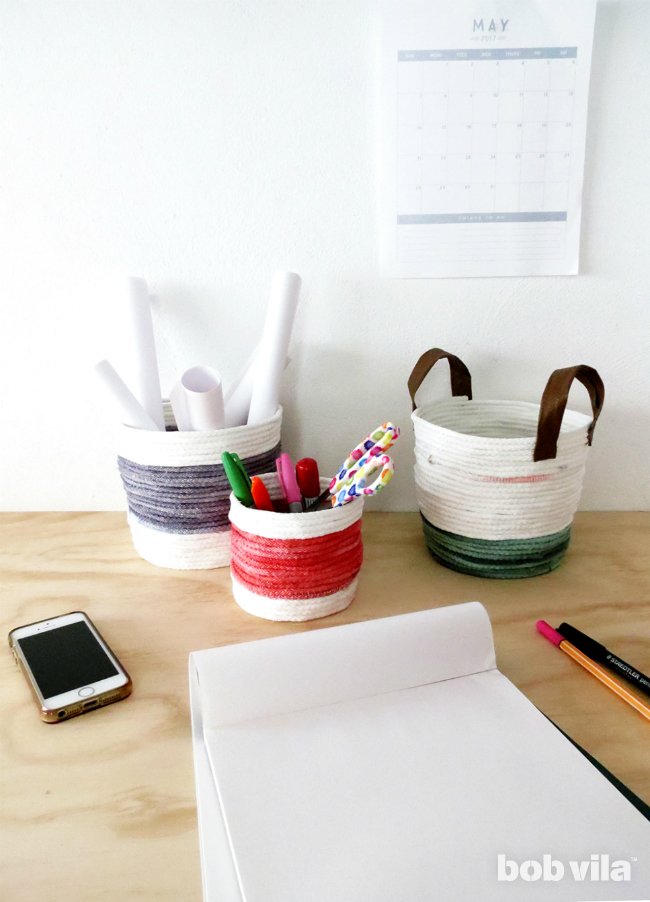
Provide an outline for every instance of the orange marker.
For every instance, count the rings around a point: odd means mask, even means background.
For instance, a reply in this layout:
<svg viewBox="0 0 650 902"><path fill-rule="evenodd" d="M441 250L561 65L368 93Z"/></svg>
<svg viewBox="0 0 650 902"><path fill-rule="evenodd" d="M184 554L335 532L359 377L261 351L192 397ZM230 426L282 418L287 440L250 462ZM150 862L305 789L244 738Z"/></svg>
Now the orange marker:
<svg viewBox="0 0 650 902"><path fill-rule="evenodd" d="M565 639L561 634L554 629L544 620L540 620L535 624L538 632L572 658L608 688L625 701L644 717L650 721L650 707L638 698L608 672Z"/></svg>
<svg viewBox="0 0 650 902"><path fill-rule="evenodd" d="M274 508L268 490L260 477L254 476L251 481L251 493L255 507L259 510L274 511Z"/></svg>

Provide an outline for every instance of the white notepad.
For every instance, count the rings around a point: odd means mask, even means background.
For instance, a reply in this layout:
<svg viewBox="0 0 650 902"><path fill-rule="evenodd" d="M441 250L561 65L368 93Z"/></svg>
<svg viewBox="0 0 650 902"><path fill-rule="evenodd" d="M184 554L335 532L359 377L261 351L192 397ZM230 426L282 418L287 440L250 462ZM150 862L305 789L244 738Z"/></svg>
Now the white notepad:
<svg viewBox="0 0 650 902"><path fill-rule="evenodd" d="M499 900L638 900L650 897L650 825L496 668L490 624L483 606L472 603L192 653L190 663L195 758L205 900L212 902L466 902ZM566 873L562 880L498 880L498 855L515 862L542 861L545 854L562 863ZM631 879L621 882L574 878L570 862L591 861L594 854L628 862Z"/></svg>

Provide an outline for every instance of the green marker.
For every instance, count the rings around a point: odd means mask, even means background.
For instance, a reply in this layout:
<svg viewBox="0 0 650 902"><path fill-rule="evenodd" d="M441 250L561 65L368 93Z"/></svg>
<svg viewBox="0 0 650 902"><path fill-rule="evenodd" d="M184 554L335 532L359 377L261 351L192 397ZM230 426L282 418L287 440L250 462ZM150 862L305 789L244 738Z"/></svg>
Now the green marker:
<svg viewBox="0 0 650 902"><path fill-rule="evenodd" d="M251 481L242 462L236 453L223 452L221 458L225 473L235 496L244 506L253 507L253 500L251 492Z"/></svg>

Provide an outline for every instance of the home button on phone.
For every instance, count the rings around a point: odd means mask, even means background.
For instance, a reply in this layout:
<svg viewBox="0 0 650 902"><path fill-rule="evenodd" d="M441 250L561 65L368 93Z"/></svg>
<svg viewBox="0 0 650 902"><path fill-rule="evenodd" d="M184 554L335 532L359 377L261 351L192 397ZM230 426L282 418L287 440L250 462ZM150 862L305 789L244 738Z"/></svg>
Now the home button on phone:
<svg viewBox="0 0 650 902"><path fill-rule="evenodd" d="M87 686L82 688L78 691L78 695L82 697L87 697L94 694L95 690L93 686Z"/></svg>

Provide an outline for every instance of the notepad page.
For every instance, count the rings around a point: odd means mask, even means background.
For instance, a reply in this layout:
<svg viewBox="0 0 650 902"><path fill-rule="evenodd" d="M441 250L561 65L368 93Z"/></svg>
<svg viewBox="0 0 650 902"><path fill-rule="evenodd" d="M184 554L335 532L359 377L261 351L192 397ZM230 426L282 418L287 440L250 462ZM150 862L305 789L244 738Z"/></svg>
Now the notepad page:
<svg viewBox="0 0 650 902"><path fill-rule="evenodd" d="M229 849L229 840L224 821L216 785L205 743L200 697L200 687L196 668L190 663L189 674L193 751L202 876L203 899L207 902L243 902L238 878Z"/></svg>
<svg viewBox="0 0 650 902"><path fill-rule="evenodd" d="M352 697L361 697L496 667L491 630L485 609L476 602L335 627L320 627L310 632L191 653L189 665L196 781L205 899L232 902L241 898L216 785L212 777L204 733L211 728L263 716L327 704Z"/></svg>
<svg viewBox="0 0 650 902"><path fill-rule="evenodd" d="M497 670L489 671L299 711L291 711L205 730L206 744L223 811L243 898L248 902L388 902L541 900L567 902L649 898L648 823ZM631 883L523 882L497 882L497 855L503 853L515 861L540 860L545 852L563 861L588 859L593 853L607 853L612 860L634 858Z"/></svg>
<svg viewBox="0 0 650 902"><path fill-rule="evenodd" d="M193 653L190 659L200 678L202 718L206 729L263 716L331 704L340 701L443 680L496 667L491 628L487 613L480 603L472 602L340 626L314 629L308 632L249 642Z"/></svg>

